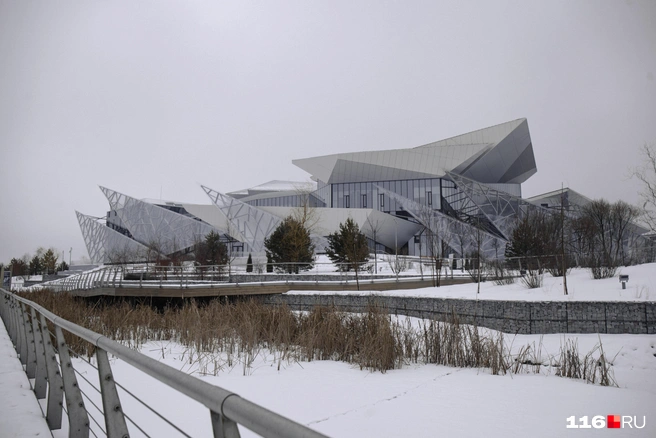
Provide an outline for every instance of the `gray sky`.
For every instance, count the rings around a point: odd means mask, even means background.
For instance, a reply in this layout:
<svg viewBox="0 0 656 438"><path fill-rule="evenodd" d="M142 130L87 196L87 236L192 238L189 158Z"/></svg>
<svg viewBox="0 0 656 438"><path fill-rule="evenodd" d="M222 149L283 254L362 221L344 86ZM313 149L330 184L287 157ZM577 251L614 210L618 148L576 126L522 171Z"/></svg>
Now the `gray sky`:
<svg viewBox="0 0 656 438"><path fill-rule="evenodd" d="M292 2L152 1L0 1L0 262L32 252L39 246L73 251L73 260L87 255L74 212L103 216L109 208L98 184L138 198L160 198L208 203L199 183L227 193L274 179L307 180L310 176L290 163L292 159L342 152L412 147L522 117L528 118L539 172L522 185L525 197L568 186L592 198L638 202L638 184L628 179L628 168L640 164L639 147L656 141L656 1L642 1L356 1Z"/></svg>

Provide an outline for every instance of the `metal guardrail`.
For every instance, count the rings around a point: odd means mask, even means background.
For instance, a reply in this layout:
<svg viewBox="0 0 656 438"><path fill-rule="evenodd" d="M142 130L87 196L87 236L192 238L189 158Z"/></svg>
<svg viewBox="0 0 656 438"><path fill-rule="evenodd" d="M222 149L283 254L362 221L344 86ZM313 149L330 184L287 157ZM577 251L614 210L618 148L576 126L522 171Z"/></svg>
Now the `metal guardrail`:
<svg viewBox="0 0 656 438"><path fill-rule="evenodd" d="M208 408L214 437L240 438L239 424L264 437L289 438L299 437L318 438L324 435L242 398L238 395L170 367L105 337L61 318L38 305L0 288L0 315L15 346L28 377L34 380L34 391L38 399L47 398L46 420L51 430L61 429L62 425L62 398L65 397L69 428L69 437L89 438L90 418L76 376L76 371L64 338L64 330L94 345L97 365L106 435L111 438L125 438L131 436L126 420L143 432L123 411L108 358L109 353ZM54 335L48 330L48 321L54 326ZM181 432L176 426L168 423Z"/></svg>
<svg viewBox="0 0 656 438"><path fill-rule="evenodd" d="M27 290L47 288L57 292L87 290L103 288L138 288L183 289L232 287L236 284L270 284L281 283L290 284L308 282L319 284L380 283L426 280L431 280L436 277L435 260L424 257L399 256L395 258L391 256L386 262L393 272L377 273L370 262L363 265L357 278L353 270L339 269L340 264L329 262L313 262L312 268L306 269L308 263L277 263L273 273L266 273L262 265L253 265L253 272L247 272L245 265L224 265L204 266L190 265L162 266L151 264L119 265L105 266L57 280L28 287ZM508 273L516 272L521 276L527 268L543 270L562 265L562 256L557 255L508 258L501 260L484 260L457 258L442 259L440 264L441 278L469 277L478 272L479 262L483 277L492 276L501 269ZM278 277L273 281L270 276ZM242 281L248 276L250 280Z"/></svg>
<svg viewBox="0 0 656 438"><path fill-rule="evenodd" d="M333 284L362 282L384 282L423 279L431 279L430 270L410 276L407 271L405 275L383 274L374 274L364 271L360 272L357 280L354 272L336 271L336 265L332 263L315 263L314 269L297 273L282 273L248 272L226 266L107 266L26 288L28 290L44 288L59 292L96 289L101 288L152 288L169 289L173 288L186 289L216 287L231 287L239 283L250 283L257 284L265 282L268 284L305 282ZM265 278L271 275L277 276L278 280L270 280L238 281L239 277L248 276ZM297 265L291 263L278 265Z"/></svg>

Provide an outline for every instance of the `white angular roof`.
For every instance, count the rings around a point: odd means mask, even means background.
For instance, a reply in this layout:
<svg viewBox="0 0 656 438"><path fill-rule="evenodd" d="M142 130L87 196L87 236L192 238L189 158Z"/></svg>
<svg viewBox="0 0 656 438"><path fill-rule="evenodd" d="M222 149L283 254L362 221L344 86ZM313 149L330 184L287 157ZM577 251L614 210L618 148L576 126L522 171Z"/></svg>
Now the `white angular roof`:
<svg viewBox="0 0 656 438"><path fill-rule="evenodd" d="M315 178L328 183L357 182L444 177L446 171L452 171L484 183L522 183L537 171L527 121L523 118L414 148L337 154L303 159L293 160L294 164L308 172Z"/></svg>

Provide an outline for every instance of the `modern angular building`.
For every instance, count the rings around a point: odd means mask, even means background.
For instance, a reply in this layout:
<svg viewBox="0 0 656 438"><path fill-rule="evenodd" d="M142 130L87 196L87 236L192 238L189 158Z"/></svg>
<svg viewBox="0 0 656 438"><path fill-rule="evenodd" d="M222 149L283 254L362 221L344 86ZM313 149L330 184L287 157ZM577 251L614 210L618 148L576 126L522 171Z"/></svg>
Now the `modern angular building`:
<svg viewBox="0 0 656 438"><path fill-rule="evenodd" d="M316 220L312 230L318 252L323 252L326 235L339 229L339 224L351 217L379 251L426 256L428 249L427 230L437 230L451 252L461 257L472 249L474 236L489 256L502 256L514 220L530 208L541 208L540 203L522 199L521 184L537 171L527 119L520 119L421 146L405 149L345 153L293 160L294 164L309 173L312 183L274 181L233 193L222 193L202 185L209 202L203 205L155 200L141 200L101 187L111 206L105 219L97 219L78 213L78 218L90 257L94 263L116 262L128 255L151 259L154 253L164 256L191 252L210 230L220 233L234 252L264 256L264 240L284 218L301 208L310 208Z"/></svg>

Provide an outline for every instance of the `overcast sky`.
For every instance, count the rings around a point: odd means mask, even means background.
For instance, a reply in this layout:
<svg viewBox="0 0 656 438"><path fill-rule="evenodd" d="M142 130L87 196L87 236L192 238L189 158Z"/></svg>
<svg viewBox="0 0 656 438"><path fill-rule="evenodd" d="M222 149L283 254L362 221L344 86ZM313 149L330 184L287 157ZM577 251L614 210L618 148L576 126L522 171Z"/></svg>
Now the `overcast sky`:
<svg viewBox="0 0 656 438"><path fill-rule="evenodd" d="M638 202L639 185L628 178L629 168L640 164L639 147L656 141L656 1L524 1L257 1L0 1L0 262L34 252L39 245L72 252L74 261L87 254L74 211L103 217L109 207L99 184L138 198L160 198L208 204L200 183L225 193L275 179L308 180L309 175L291 164L292 159L344 152L412 147L526 116L539 171L523 185L523 195L529 196L568 186L592 198Z"/></svg>

